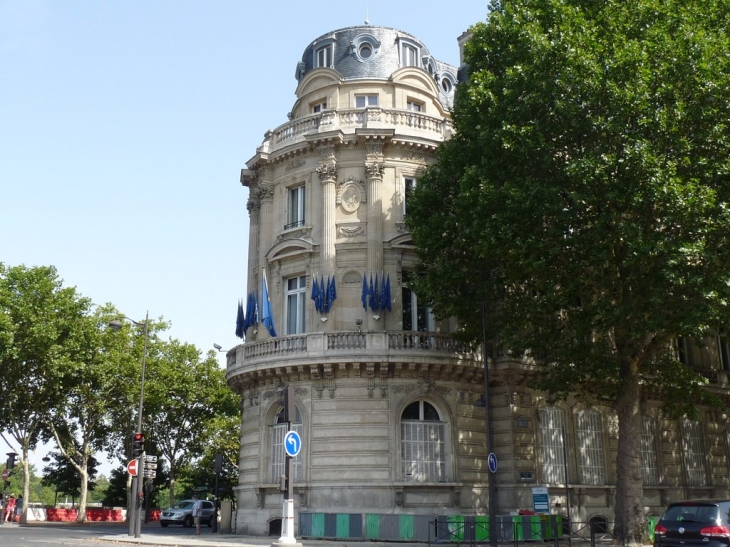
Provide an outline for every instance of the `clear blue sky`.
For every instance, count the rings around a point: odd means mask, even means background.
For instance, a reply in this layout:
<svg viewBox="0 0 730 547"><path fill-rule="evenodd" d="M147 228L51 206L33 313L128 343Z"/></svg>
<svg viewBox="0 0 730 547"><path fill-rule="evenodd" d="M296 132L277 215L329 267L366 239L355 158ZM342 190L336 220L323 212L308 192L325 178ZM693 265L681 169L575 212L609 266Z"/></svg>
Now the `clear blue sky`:
<svg viewBox="0 0 730 547"><path fill-rule="evenodd" d="M168 335L207 351L215 341L227 349L240 342L234 335L237 299L245 297L248 235L247 190L239 184L239 171L253 155L265 132L283 123L295 100L295 67L308 43L328 31L363 23L367 14L370 24L397 28L419 37L437 60L459 65L457 37L472 24L486 19L488 0L399 0L339 1L107 0L0 0L0 261L10 265L54 265L65 282L98 303L110 302L132 319L143 319L146 312L173 322Z"/></svg>

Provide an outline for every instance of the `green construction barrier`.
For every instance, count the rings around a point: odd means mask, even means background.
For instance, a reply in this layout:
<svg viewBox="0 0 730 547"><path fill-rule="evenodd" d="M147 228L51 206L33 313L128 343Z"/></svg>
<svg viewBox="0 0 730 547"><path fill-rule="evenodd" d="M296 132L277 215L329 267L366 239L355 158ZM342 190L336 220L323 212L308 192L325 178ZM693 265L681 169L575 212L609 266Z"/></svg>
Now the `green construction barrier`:
<svg viewBox="0 0 730 547"><path fill-rule="evenodd" d="M447 517L447 524L449 532L449 541L454 541L458 543L462 543L464 539L464 517L460 515L452 515Z"/></svg>
<svg viewBox="0 0 730 547"><path fill-rule="evenodd" d="M312 533L312 537L322 538L325 537L325 517L324 513L313 513L311 516L312 520L311 527Z"/></svg>
<svg viewBox="0 0 730 547"><path fill-rule="evenodd" d="M366 539L371 539L376 540L380 538L380 523L381 523L379 514L366 514L366 526L365 535Z"/></svg>
<svg viewBox="0 0 730 547"><path fill-rule="evenodd" d="M350 514L336 514L336 538L346 538L350 537Z"/></svg>
<svg viewBox="0 0 730 547"><path fill-rule="evenodd" d="M474 533L476 542L480 543L489 541L489 517L481 515L475 517L475 528Z"/></svg>
<svg viewBox="0 0 730 547"><path fill-rule="evenodd" d="M649 516L648 519L648 532L649 538L652 543L654 542L654 530L656 525L660 519L660 516Z"/></svg>
<svg viewBox="0 0 730 547"><path fill-rule="evenodd" d="M399 540L412 540L414 536L414 522L413 515L401 515L399 519Z"/></svg>

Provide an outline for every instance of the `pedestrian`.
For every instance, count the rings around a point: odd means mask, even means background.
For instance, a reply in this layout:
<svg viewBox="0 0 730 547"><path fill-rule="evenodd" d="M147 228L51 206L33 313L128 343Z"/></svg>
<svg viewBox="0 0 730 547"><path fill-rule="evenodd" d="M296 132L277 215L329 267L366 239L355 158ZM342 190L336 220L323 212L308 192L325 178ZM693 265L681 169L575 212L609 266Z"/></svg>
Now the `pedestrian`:
<svg viewBox="0 0 730 547"><path fill-rule="evenodd" d="M195 500L192 509L192 515L194 518L196 529L196 535L201 535L201 525L200 521L202 516L202 503L199 499L197 495L193 495L193 500Z"/></svg>
<svg viewBox="0 0 730 547"><path fill-rule="evenodd" d="M5 506L5 511L4 518L5 522L12 522L13 520L15 508L15 498L14 494L10 494L10 495Z"/></svg>
<svg viewBox="0 0 730 547"><path fill-rule="evenodd" d="M22 494L19 494L18 498L16 500L16 504L15 511L16 519L19 523L20 521L23 509L23 498Z"/></svg>

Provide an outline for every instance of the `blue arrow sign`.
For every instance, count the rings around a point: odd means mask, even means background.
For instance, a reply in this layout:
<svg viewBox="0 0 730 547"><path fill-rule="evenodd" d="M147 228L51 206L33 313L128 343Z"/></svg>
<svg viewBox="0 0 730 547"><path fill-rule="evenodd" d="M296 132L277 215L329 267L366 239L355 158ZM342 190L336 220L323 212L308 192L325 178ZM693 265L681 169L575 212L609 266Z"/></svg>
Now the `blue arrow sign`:
<svg viewBox="0 0 730 547"><path fill-rule="evenodd" d="M284 441L284 445L286 453L291 457L296 457L300 451L302 443L299 434L295 431L289 431L285 436Z"/></svg>
<svg viewBox="0 0 730 547"><path fill-rule="evenodd" d="M491 452L488 456L488 463L489 471L492 473L496 473L497 469L497 458L495 454Z"/></svg>

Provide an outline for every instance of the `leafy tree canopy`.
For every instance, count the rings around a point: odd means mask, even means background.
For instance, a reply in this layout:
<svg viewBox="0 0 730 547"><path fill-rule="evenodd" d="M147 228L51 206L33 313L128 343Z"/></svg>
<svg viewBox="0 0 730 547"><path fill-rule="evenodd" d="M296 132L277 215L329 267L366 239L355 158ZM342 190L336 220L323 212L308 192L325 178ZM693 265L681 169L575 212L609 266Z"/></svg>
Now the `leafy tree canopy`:
<svg viewBox="0 0 730 547"><path fill-rule="evenodd" d="M559 400L571 393L612 406L619 416L617 532L632 541L640 541L641 498L640 403L645 398L660 399L673 414L693 413L696 402L713 402L700 377L682 365L667 350L676 337L703 338L730 324L730 5L727 0L507 0L494 2L488 21L474 26L464 52L470 78L458 88L453 115L455 135L439 149L438 162L421 178L409 204L408 223L422 260L417 289L431 302L438 317L458 316L467 336L476 339L480 330L479 305L490 303L490 338L519 356L526 355L542 365L538 386Z"/></svg>

